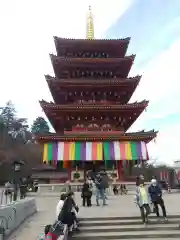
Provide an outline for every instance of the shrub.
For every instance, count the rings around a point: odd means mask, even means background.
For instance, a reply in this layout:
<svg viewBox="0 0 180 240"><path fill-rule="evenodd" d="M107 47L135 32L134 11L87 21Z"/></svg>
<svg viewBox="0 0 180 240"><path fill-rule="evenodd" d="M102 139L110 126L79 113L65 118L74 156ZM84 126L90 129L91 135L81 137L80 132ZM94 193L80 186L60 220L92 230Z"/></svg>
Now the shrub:
<svg viewBox="0 0 180 240"><path fill-rule="evenodd" d="M74 180L75 179L79 179L80 177L80 173L79 172L75 172L73 175Z"/></svg>

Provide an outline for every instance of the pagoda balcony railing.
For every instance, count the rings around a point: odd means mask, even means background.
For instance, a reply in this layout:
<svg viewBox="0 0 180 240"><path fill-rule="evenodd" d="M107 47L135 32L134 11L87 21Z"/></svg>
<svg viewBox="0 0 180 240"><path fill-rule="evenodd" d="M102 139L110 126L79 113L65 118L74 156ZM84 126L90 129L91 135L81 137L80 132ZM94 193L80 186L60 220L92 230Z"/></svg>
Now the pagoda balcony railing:
<svg viewBox="0 0 180 240"><path fill-rule="evenodd" d="M117 135L124 134L124 131L118 131L103 129L93 129L89 130L91 129L86 130L88 129L84 129L80 128L82 129L78 129L71 131L64 131L64 134L67 135L77 134L78 135L82 134L91 135L95 134L96 136L97 134L101 135L103 131L103 135L105 134L109 135L110 134Z"/></svg>
<svg viewBox="0 0 180 240"><path fill-rule="evenodd" d="M85 127L79 126L81 127L76 126L78 127L73 127L72 130L65 130L68 132L73 132L73 133L77 131L85 132L90 131L112 131L110 132L114 131L117 132L117 131L119 132L125 132L121 130L123 129L120 130L120 129L113 128L115 129L108 127L99 127L101 126L93 127L89 127L83 126Z"/></svg>
<svg viewBox="0 0 180 240"><path fill-rule="evenodd" d="M82 84L90 84L90 83L94 84L101 83L102 80L104 80L106 84L114 84L121 83L125 84L137 82L137 84L140 80L142 76L140 75L138 75L134 77L122 78L117 78L116 80L116 76L113 76L113 73L109 72L110 73L110 77L106 76L91 77L87 79L87 77L84 77L84 78L80 76L77 78L70 78L69 76L69 72L66 72L66 76L64 79L61 79L60 82L58 78L50 76L51 75L45 75L46 80L49 82L64 84L77 84L77 83L81 85ZM75 80L77 81L74 81Z"/></svg>
<svg viewBox="0 0 180 240"><path fill-rule="evenodd" d="M80 78L92 79L94 78L103 79L116 78L116 74L110 71L84 71L78 72L80 71L73 71L75 72L70 72L69 76L72 78L77 78L82 79Z"/></svg>
<svg viewBox="0 0 180 240"><path fill-rule="evenodd" d="M108 53L102 52L77 52L79 53L73 52L75 53L69 52L68 54L68 52L64 54L65 57L78 58L108 58L110 57ZM114 58L113 55L112 58Z"/></svg>
<svg viewBox="0 0 180 240"><path fill-rule="evenodd" d="M119 105L117 106L122 105L123 108L123 105L131 106L135 105L133 106L139 106L144 104L145 108L147 106L148 102L148 101L135 102L131 103L122 104L119 102L109 102L108 100L108 102L104 100L100 101L91 101L93 102L89 101L85 102L82 101L72 102L68 104L67 103L63 104L61 104L59 105L70 107L68 106L73 106L74 108L74 105L84 106L88 105L89 106L93 105L92 106L106 105L104 106L109 105L111 106L114 105L116 105L114 106ZM47 105L45 104L49 105L52 104L53 108L54 106L55 108L56 104L47 102L42 100L42 104Z"/></svg>
<svg viewBox="0 0 180 240"><path fill-rule="evenodd" d="M99 100L86 100L88 101L84 100L78 100L73 102L73 104L80 104L84 105L82 104L87 105L97 104L100 105L108 105L117 104L117 105L121 104L121 103L120 99L118 102L117 100L117 98L115 102L115 100L113 101L103 100L97 101Z"/></svg>

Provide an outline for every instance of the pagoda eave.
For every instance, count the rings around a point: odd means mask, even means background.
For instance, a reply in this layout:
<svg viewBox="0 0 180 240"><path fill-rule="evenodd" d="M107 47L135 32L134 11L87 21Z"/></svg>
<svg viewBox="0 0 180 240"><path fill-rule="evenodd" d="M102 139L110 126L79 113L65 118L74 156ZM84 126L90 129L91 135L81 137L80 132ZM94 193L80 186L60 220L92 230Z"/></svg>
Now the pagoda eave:
<svg viewBox="0 0 180 240"><path fill-rule="evenodd" d="M56 87L62 87L66 88L78 86L79 87L90 87L94 86L98 88L103 87L110 87L114 88L119 87L126 87L136 86L139 84L141 77L141 76L132 77L128 78L121 78L97 79L84 79L86 78L78 79L59 79L55 77L52 77L48 75L45 75L45 78L49 86Z"/></svg>
<svg viewBox="0 0 180 240"><path fill-rule="evenodd" d="M103 52L107 52L107 49L110 54L116 55L120 54L121 56L125 56L131 38L130 37L121 39L91 39L93 40L85 39L76 39L60 38L56 36L55 35L54 40L56 49L58 56L63 55L63 54L66 50L67 49L72 49L76 48L77 51L82 51L84 50L85 52L97 49L98 50Z"/></svg>
<svg viewBox="0 0 180 240"><path fill-rule="evenodd" d="M109 65L111 66L115 64L115 65L119 66L118 65L123 62L127 62L132 65L136 55L127 56L120 58L80 58L64 57L60 57L56 55L52 54L50 54L50 59L51 57L52 64L56 64L59 63L62 65L67 66L71 65L74 66L98 64Z"/></svg>
<svg viewBox="0 0 180 240"><path fill-rule="evenodd" d="M69 44L73 44L74 46L75 42L77 45L78 43L81 44L91 44L89 45L95 44L93 45L98 44L105 44L109 43L110 45L115 44L118 46L121 42L126 42L124 43L128 42L129 43L131 38L130 37L118 39L90 39L92 40L87 39L83 39L67 38L63 38L55 36L54 37L54 41L57 42L63 43L65 45L66 43L68 47Z"/></svg>
<svg viewBox="0 0 180 240"><path fill-rule="evenodd" d="M37 136L35 137L36 141L46 143L44 142L55 141L143 141L147 143L148 143L155 138L156 138L157 134L157 132L153 131L152 132L140 134L141 133L136 133L130 134L132 133L118 134L111 134L111 132L109 132L108 136L107 134L103 134L103 132L100 133L102 134L93 134L93 136L87 133L75 134L61 135L57 134L53 134L45 136Z"/></svg>
<svg viewBox="0 0 180 240"><path fill-rule="evenodd" d="M84 103L78 104L65 104L60 105L60 104L49 103L44 101L40 101L40 104L44 111L49 110L57 110L62 112L77 111L79 112L84 111L90 111L94 110L103 111L109 110L107 111L126 111L138 109L140 110L144 110L148 105L149 101L144 100L144 101L136 103L132 103L119 105L120 104L114 104L112 105L107 103L107 102L100 104L96 102L94 104L92 103L88 103L82 104Z"/></svg>

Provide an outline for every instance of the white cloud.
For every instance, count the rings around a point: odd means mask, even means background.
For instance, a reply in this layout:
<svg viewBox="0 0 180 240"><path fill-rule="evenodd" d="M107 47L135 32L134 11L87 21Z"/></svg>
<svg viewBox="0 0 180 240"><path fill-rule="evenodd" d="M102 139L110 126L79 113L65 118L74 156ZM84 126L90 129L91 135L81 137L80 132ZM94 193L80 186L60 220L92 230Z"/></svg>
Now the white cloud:
<svg viewBox="0 0 180 240"><path fill-rule="evenodd" d="M85 38L86 16L88 10L88 6L91 5L95 18L95 33L96 37L102 36L103 32L130 6L131 0L105 0L75 0L77 1L69 0L64 1L56 0L7 0L5 1L0 1L0 27L1 31L0 46L0 65L1 89L0 100L1 104L10 99L14 102L20 115L29 117L30 122L41 113L38 100L43 98L49 100L51 97L43 75L46 74L53 74L53 72L48 53L55 52L54 46L53 37L55 35L62 37L79 38Z"/></svg>
<svg viewBox="0 0 180 240"><path fill-rule="evenodd" d="M131 101L137 100L148 99L150 100L150 104L148 109L142 115L137 121L132 128L134 130L140 130L142 127L143 129L142 122L147 131L146 120L150 119L154 119L161 118L163 123L167 123L165 127L160 128L159 134L156 140L156 144L153 142L149 144L149 152L152 157L159 157L159 161L171 162L175 159L180 157L179 147L180 125L171 125L171 121L166 122L166 117L171 114L180 114L180 76L179 58L180 48L180 39L171 44L171 46L163 52L157 56L143 69L135 69L131 72L142 71L144 72L142 80L140 84ZM156 129L156 126L153 127Z"/></svg>
<svg viewBox="0 0 180 240"><path fill-rule="evenodd" d="M157 157L161 162L170 163L170 164L175 160L176 160L180 158L179 144L180 128L180 124L177 125L171 126L170 126L161 130L158 135L158 136L154 144L154 141L148 144L148 149L151 157L155 158Z"/></svg>
<svg viewBox="0 0 180 240"><path fill-rule="evenodd" d="M172 100L172 96L178 95L180 90L179 71L179 63L180 43L180 39L179 39L172 43L170 47L163 52L158 55L143 69L132 69L132 75L136 72L143 75L140 85L134 95L132 99L142 98L145 99L150 99L151 104L156 103L162 100Z"/></svg>

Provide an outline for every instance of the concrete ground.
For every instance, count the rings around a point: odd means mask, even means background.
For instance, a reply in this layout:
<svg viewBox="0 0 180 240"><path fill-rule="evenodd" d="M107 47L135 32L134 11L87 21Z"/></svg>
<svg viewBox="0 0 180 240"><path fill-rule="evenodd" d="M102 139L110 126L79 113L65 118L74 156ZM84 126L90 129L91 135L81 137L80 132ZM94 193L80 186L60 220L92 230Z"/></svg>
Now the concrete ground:
<svg viewBox="0 0 180 240"><path fill-rule="evenodd" d="M51 194L50 193L40 196L36 196L36 198L38 209L38 213L33 216L28 220L23 223L11 236L9 236L7 240L31 240L38 239L39 234L43 233L44 226L53 222L55 218L55 207L58 201L59 197L57 194ZM93 195L92 201L93 205L91 208L81 207L81 202L80 193L76 193L75 199L80 208L79 217L104 217L119 216L117 217L124 216L139 216L139 210L137 206L133 202L133 194L122 196L108 196L108 205L103 207L102 206L98 207L95 204L95 198ZM173 193L171 194L164 194L164 198L167 209L167 214L180 214L180 207L179 205L180 193Z"/></svg>

